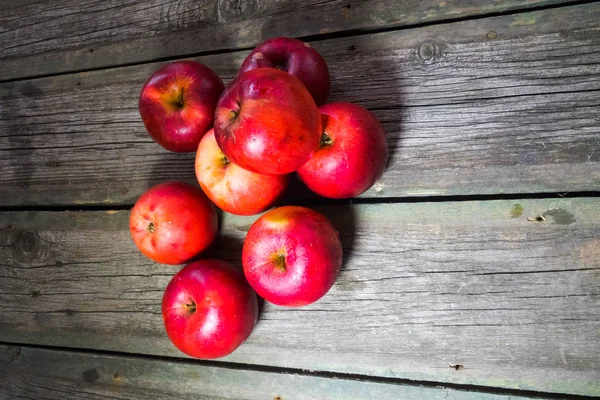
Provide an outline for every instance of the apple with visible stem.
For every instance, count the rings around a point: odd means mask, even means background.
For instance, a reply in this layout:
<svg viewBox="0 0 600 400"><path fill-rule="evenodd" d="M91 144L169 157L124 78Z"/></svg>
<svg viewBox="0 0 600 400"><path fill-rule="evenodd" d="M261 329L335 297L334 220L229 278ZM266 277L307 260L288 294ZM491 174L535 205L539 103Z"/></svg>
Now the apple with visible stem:
<svg viewBox="0 0 600 400"><path fill-rule="evenodd" d="M230 161L250 171L265 174L287 174L295 171L308 161L313 151L317 148L321 134L321 118L318 109L311 96L301 82L293 76L280 70L269 68L258 68L244 73L231 82L221 97L217 106L214 130L217 143Z"/></svg>
<svg viewBox="0 0 600 400"><path fill-rule="evenodd" d="M205 250L215 239L218 229L218 219L215 207L200 189L190 184L182 182L166 182L153 187L143 194L136 203L130 215L130 232L137 247L145 256L159 263L175 265L185 263Z"/></svg>
<svg viewBox="0 0 600 400"><path fill-rule="evenodd" d="M242 73L253 69L265 67L276 68L283 70L296 77L302 82L313 97L317 105L324 104L330 92L330 76L327 64L321 55L307 43L297 39L284 37L278 37L266 41L258 45L247 57L242 64L239 72Z"/></svg>
<svg viewBox="0 0 600 400"><path fill-rule="evenodd" d="M197 261L186 266L175 275L169 283L164 293L162 303L162 311L165 328L171 342L182 352L192 357L207 359L221 358L231 353L249 337L256 323L258 315L258 304L256 294L245 280L242 272L231 264L220 260L209 259Z"/></svg>
<svg viewBox="0 0 600 400"><path fill-rule="evenodd" d="M202 139L199 145L195 162L195 170L198 181L202 189L216 206L229 213L240 215L254 215L267 209L276 201L285 189L289 180L289 175L264 175L249 171L229 161L218 146L214 136L214 131L210 130Z"/></svg>
<svg viewBox="0 0 600 400"><path fill-rule="evenodd" d="M218 75L208 67L195 61L179 61L165 65L150 76L144 85L139 100L139 110L146 129L154 141L169 151L178 152L191 152L195 151L201 138L213 125L215 108L218 100L224 89L224 84Z"/></svg>
<svg viewBox="0 0 600 400"><path fill-rule="evenodd" d="M388 147L384 129L376 117L366 109L356 104L339 102L326 104L320 107L323 120L323 131L319 146L309 161L298 170L298 175L309 189L322 196L330 198L347 198L357 196L367 190L381 177L388 160Z"/></svg>
<svg viewBox="0 0 600 400"><path fill-rule="evenodd" d="M292 307L308 305L318 300L327 293L334 283L342 264L342 247L337 232L326 217L310 209L296 206L285 206L267 212L253 224L247 234L242 251L242 261L245 275L251 285L258 294L266 300L277 305Z"/></svg>

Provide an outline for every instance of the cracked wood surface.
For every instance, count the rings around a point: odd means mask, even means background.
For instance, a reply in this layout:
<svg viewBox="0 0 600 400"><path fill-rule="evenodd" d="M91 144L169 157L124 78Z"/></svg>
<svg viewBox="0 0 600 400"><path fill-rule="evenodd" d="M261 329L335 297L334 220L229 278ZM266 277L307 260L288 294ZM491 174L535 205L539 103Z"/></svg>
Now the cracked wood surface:
<svg viewBox="0 0 600 400"><path fill-rule="evenodd" d="M574 199L355 205L317 208L333 221L341 235L345 253L344 269L330 293L316 304L300 309L287 309L265 304L257 326L248 341L224 361L397 378L600 396L600 347L599 343L600 199ZM127 212L31 212L0 213L0 341L182 357L165 335L160 308L163 289L178 268L153 263L138 253L129 236ZM254 218L224 215L218 245L207 256L217 256L239 264L242 240ZM545 222L529 222L527 218L545 214Z"/></svg>

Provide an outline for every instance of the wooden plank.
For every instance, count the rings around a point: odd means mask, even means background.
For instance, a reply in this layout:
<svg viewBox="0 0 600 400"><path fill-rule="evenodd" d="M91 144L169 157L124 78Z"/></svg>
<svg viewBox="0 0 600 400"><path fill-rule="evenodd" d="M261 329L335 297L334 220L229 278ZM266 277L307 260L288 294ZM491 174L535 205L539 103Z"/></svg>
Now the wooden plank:
<svg viewBox="0 0 600 400"><path fill-rule="evenodd" d="M39 399L138 399L183 399L256 400L275 399L312 400L317 399L346 400L389 399L418 400L426 399L437 400L505 400L525 398L520 396L469 392L443 388L423 387L370 382L283 373L240 370L210 366L189 362L173 362L151 359L88 354L77 352L40 349L0 345L0 398Z"/></svg>
<svg viewBox="0 0 600 400"><path fill-rule="evenodd" d="M251 338L225 361L437 382L444 382L600 396L600 198L545 200L376 204L320 208L339 230L345 251L345 265L331 292L316 304L300 309L287 309L266 304ZM0 212L0 341L88 348L181 357L164 332L160 307L162 292L177 268L153 263L138 253L128 234L128 212L31 212ZM242 241L254 218L224 215L219 243L207 256L217 256L239 264ZM546 222L529 222L526 218L544 214Z"/></svg>
<svg viewBox="0 0 600 400"><path fill-rule="evenodd" d="M331 0L203 0L131 0L107 3L103 0L31 0L26 2L13 0L2 2L0 16L0 79L4 80L150 61L162 58L182 56L201 52L249 47L273 36L301 37L336 32L390 28L449 19L544 6L569 3L565 0L518 0L483 2L472 0L401 0L353 0L349 1Z"/></svg>
<svg viewBox="0 0 600 400"><path fill-rule="evenodd" d="M600 189L600 123L600 30L596 29L600 3L408 30L317 42L315 46L326 56L333 74L332 101L351 100L370 108L383 122L389 137L391 160L382 180L362 197L392 197L403 196L581 191ZM132 204L148 187L171 178L194 182L193 156L166 152L150 140L140 120L136 102L143 82L158 65L145 65L0 84L0 202L2 206L61 204ZM234 75L246 51L198 58L229 79Z"/></svg>

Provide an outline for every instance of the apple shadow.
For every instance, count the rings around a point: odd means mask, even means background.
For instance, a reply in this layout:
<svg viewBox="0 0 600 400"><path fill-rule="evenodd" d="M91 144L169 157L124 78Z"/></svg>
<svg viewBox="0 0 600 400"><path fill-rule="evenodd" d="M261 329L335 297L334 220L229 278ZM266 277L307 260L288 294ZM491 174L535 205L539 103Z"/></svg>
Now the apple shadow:
<svg viewBox="0 0 600 400"><path fill-rule="evenodd" d="M403 182L394 182L402 179L401 168L393 166L401 166L400 160L406 122L409 118L407 104L407 88L415 84L406 80L406 68L422 67L423 61L418 56L418 52L411 52L405 57L394 59L365 44L363 36L352 37L314 42L314 47L321 53L330 67L331 79L331 91L327 102L351 102L364 107L376 116L383 126L388 144L388 161L380 181L386 185L402 186ZM363 197L387 197L386 191L376 187L369 190ZM378 39L384 42L394 40L392 36L381 35Z"/></svg>
<svg viewBox="0 0 600 400"><path fill-rule="evenodd" d="M146 181L146 187L149 188L160 183L172 181L180 181L189 183L199 187L195 174L194 164L195 158L195 153L178 153L172 152L159 148L155 154L148 158L148 162L151 163L149 175ZM158 143L156 146L159 147Z"/></svg>
<svg viewBox="0 0 600 400"><path fill-rule="evenodd" d="M219 232L217 237L211 247L201 254L198 258L216 258L230 263L242 271L242 250L245 237L245 232L238 232L242 235L238 236L228 232L224 234L223 230L224 224L222 223L223 217L223 212L219 209ZM258 313L257 326L260 322L260 318L264 310L265 300L256 294L258 302Z"/></svg>
<svg viewBox="0 0 600 400"><path fill-rule="evenodd" d="M290 175L290 180L288 186L274 204L274 207L278 207L288 205L305 205L306 200L314 201L316 199L325 199L310 190L300 179L296 173Z"/></svg>
<svg viewBox="0 0 600 400"><path fill-rule="evenodd" d="M401 148L401 142L403 138L403 131L405 122L408 117L407 113L408 109L402 106L407 103L404 98L406 94L401 91L404 86L402 82L402 71L399 71L400 66L377 60L375 60L370 63L371 68L378 76L397 77L395 83L391 85L385 90L389 92L384 99L365 99L365 102L361 104L374 114L381 123L384 129L387 142L388 152L388 160L382 176L384 180L386 173L394 163L397 163L396 157L400 157L398 153Z"/></svg>
<svg viewBox="0 0 600 400"><path fill-rule="evenodd" d="M355 206L348 204L337 204L335 205L323 205L311 207L325 216L331 223L339 234L339 238L342 246L343 254L343 260L340 274L344 271L346 266L351 259L355 249L356 237L357 215Z"/></svg>

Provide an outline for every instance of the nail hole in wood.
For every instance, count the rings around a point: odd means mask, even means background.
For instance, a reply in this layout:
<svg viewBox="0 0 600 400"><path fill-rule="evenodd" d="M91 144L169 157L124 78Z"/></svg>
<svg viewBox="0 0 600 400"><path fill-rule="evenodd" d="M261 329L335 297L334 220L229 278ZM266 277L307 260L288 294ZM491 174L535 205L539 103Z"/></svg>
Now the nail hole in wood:
<svg viewBox="0 0 600 400"><path fill-rule="evenodd" d="M532 218L530 217L527 218L527 221L532 222L542 222L546 221L546 218L541 214L537 216Z"/></svg>

